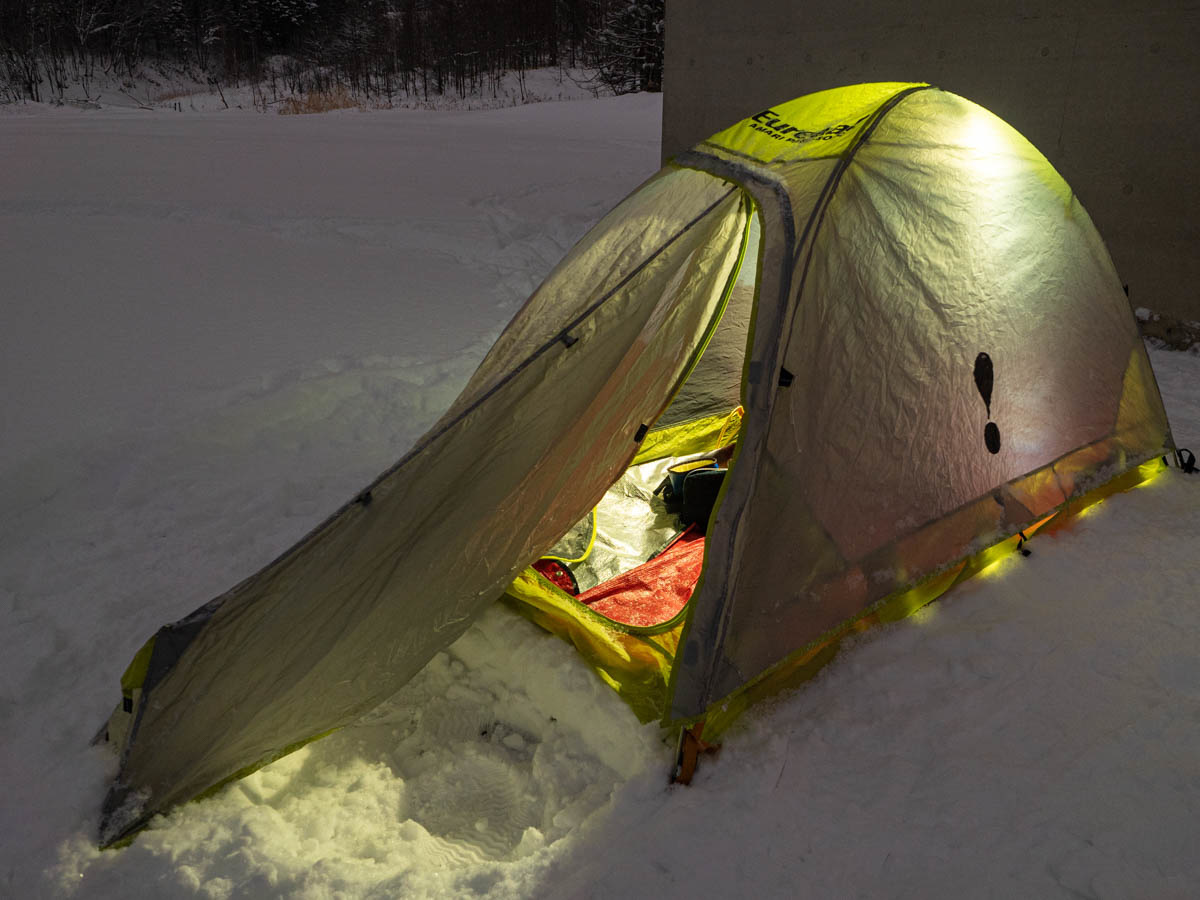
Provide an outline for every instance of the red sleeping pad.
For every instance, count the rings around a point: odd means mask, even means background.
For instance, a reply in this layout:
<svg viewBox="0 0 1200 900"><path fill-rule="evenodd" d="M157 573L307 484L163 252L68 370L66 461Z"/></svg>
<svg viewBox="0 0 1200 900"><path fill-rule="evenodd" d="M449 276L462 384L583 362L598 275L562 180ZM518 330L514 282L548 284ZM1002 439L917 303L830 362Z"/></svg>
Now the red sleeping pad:
<svg viewBox="0 0 1200 900"><path fill-rule="evenodd" d="M665 622L677 614L688 602L701 572L704 556L704 533L696 524L680 534L662 551L652 559L579 595L576 599L595 611L613 620L627 625L645 627Z"/></svg>

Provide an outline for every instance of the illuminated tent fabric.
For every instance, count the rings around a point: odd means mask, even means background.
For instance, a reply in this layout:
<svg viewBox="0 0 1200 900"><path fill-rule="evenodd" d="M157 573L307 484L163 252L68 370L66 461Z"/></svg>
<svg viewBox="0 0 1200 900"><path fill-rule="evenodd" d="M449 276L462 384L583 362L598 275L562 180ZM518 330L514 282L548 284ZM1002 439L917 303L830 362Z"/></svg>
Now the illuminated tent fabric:
<svg viewBox="0 0 1200 900"><path fill-rule="evenodd" d="M503 592L549 629L569 637L642 716L678 723L718 716L782 666L810 662L831 636L909 593L932 597L972 557L1174 447L1152 372L1109 256L1083 208L1049 163L1009 126L962 98L925 85L873 84L822 92L762 112L682 154L612 211L570 252L509 325L451 408L402 460L277 561L148 641L122 678L124 697L105 730L121 752L121 769L105 803L101 841L112 844L176 802L190 799L357 718L393 693ZM608 624L527 568L584 517L631 464L710 448L740 425L737 453L707 533L704 573L690 602L675 620L642 631Z"/></svg>

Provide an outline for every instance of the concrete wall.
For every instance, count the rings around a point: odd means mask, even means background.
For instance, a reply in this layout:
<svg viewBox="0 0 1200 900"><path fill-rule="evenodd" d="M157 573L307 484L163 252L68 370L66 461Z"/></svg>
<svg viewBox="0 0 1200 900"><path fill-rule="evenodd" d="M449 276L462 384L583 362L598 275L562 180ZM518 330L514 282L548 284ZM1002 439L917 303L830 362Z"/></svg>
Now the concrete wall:
<svg viewBox="0 0 1200 900"><path fill-rule="evenodd" d="M987 0L858 0L667 0L663 138L664 159L738 120L783 100L828 87L871 81L927 81L975 101L1008 121L1044 152L1077 193L1104 236L1123 280L1130 284L1134 305L1200 322L1200 4L1191 0Z"/></svg>

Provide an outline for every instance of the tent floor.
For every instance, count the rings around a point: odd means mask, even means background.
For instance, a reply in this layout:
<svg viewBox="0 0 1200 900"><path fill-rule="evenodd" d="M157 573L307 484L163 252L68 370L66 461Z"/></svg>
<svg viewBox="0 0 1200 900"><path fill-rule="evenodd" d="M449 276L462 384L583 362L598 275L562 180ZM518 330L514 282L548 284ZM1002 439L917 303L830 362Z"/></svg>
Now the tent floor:
<svg viewBox="0 0 1200 900"><path fill-rule="evenodd" d="M604 616L622 624L640 627L653 626L667 621L677 615L690 598L700 574L704 559L704 532L694 524L680 534L662 551L647 562L604 582L577 596L578 601Z"/></svg>

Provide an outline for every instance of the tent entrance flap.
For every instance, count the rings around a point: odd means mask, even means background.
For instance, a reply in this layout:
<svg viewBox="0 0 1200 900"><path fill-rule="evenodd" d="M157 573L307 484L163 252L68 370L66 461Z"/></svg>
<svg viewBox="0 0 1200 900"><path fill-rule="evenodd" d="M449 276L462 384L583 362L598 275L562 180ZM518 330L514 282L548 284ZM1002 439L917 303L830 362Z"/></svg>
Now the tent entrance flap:
<svg viewBox="0 0 1200 900"><path fill-rule="evenodd" d="M565 258L514 318L446 413L403 459L360 492L349 502L286 553L207 606L207 615L177 648L154 683L136 697L120 752L120 767L102 815L101 844L109 845L145 825L153 815L275 758L286 749L354 721L389 697L470 625L519 574L593 507L634 460L648 427L659 419L711 331L744 248L749 208L741 189L725 180L689 169L669 169L656 175L607 215Z"/></svg>

